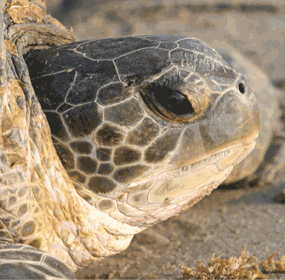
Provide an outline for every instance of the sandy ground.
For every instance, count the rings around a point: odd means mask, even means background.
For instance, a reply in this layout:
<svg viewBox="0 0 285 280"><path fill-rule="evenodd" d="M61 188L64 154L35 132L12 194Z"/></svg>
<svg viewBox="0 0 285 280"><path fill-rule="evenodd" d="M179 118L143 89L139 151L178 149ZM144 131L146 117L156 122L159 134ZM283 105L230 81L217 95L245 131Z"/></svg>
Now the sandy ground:
<svg viewBox="0 0 285 280"><path fill-rule="evenodd" d="M96 263L76 272L77 277L92 279L98 276L107 279L114 278L127 279L150 278L154 277L158 279L177 278L181 275L181 265L188 265L192 267L197 267L197 261L208 262L213 254L229 257L233 255L239 255L246 244L248 251L262 260L275 251L280 250L278 257L285 254L285 204L277 203L274 198L285 188L285 169L277 177L274 184L261 188L248 188L223 190L219 189L215 191L208 197L178 217L166 221L135 236L131 246L125 251L118 255L109 258L100 263ZM48 0L49 8L52 14L68 26L72 26L74 31L80 39L115 37L123 35L142 34L174 34L189 35L200 38L214 47L222 42L232 45L260 66L280 89L285 89L285 50L284 46L285 34L285 9L284 0L262 2L258 1L228 1L224 2L214 1L178 1L98 1L86 1L66 0L64 5L59 1ZM285 279L285 275L269 275L269 279Z"/></svg>
<svg viewBox="0 0 285 280"><path fill-rule="evenodd" d="M268 186L261 189L225 190L216 190L212 194L178 217L170 219L135 236L129 248L121 254L108 258L99 264L95 263L77 272L76 277L93 279L95 275L107 279L142 279L151 278L160 279L177 278L181 276L181 265L197 267L197 260L207 264L214 252L216 256L227 257L240 254L246 244L250 254L257 256L260 261L266 260L270 254L280 250L277 259L285 253L285 241L284 237L285 227L285 209L284 204L275 203L274 199L285 186L284 182L285 171L277 177L275 186ZM285 279L285 275L269 275L269 279Z"/></svg>

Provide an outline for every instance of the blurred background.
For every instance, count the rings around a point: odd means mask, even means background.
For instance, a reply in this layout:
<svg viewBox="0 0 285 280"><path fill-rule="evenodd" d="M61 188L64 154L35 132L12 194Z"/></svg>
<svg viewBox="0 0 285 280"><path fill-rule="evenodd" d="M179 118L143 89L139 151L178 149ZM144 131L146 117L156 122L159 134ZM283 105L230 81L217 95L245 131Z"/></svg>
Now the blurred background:
<svg viewBox="0 0 285 280"><path fill-rule="evenodd" d="M285 49L284 45L285 37L285 0L258 1L256 0L246 1L234 0L230 1L200 0L187 1L183 0L152 0L130 1L108 0L104 1L84 0L47 0L48 10L52 15L68 27L72 27L79 39L84 39L114 37L138 34L172 34L189 35L200 38L214 47L219 42L230 44L252 59L281 87L285 74Z"/></svg>
<svg viewBox="0 0 285 280"><path fill-rule="evenodd" d="M226 48L231 45L241 52L267 73L275 86L285 90L285 0L262 1L258 0L244 1L235 0L229 1L199 0L152 0L130 1L108 0L104 1L84 0L47 0L48 12L68 27L73 29L79 40L145 34L149 35L164 34L172 35L177 34L188 35L202 39L213 47ZM276 236L277 224L284 224L283 214L276 217L276 224L270 229L276 240L271 240L270 233L268 238L263 235L258 236L251 228L251 224L263 231L262 224L258 217L263 217L267 222L269 215L271 221L275 220L268 213L271 208L270 200L265 200L263 196L279 190L241 190L232 194L219 192L206 198L180 216L161 223L135 236L131 246L125 251L120 254L106 259L100 263L95 263L76 273L77 277L84 279L94 279L98 277L106 279L116 278L120 279L163 278L179 278L182 264L197 267L197 261L208 262L213 252L217 255L232 256L233 252L238 255L246 243L253 252L258 253L258 258L264 258L284 245L284 231L280 230L280 241ZM280 279L275 274L274 279Z"/></svg>

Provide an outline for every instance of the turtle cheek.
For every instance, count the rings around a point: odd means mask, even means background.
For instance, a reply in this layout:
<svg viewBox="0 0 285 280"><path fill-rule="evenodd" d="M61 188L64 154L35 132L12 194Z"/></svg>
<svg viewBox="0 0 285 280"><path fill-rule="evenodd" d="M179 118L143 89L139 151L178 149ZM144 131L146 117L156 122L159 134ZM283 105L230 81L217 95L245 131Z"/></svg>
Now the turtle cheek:
<svg viewBox="0 0 285 280"><path fill-rule="evenodd" d="M207 153L204 146L205 139L204 141L203 136L201 133L199 124L192 124L187 127L182 136L181 139L178 150L174 156L171 160L171 164L175 169L180 168L184 166L187 166L198 161L207 154Z"/></svg>

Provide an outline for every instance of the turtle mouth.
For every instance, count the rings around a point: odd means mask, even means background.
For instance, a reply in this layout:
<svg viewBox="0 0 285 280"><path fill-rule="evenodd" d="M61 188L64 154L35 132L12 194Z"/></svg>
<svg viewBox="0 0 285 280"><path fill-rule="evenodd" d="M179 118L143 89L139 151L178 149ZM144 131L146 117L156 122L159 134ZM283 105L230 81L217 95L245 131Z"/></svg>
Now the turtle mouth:
<svg viewBox="0 0 285 280"><path fill-rule="evenodd" d="M215 165L220 171L224 170L229 167L235 165L245 158L255 147L256 141L246 144L230 147L228 147L222 151L211 156L207 158L196 162L189 165L184 166L178 169L170 171L168 174L179 176L190 175L195 173L199 170L211 165Z"/></svg>
<svg viewBox="0 0 285 280"><path fill-rule="evenodd" d="M210 192L225 180L232 170L234 165L241 161L243 159L251 152L255 145L255 141L249 144L241 143L238 145L229 146L218 152L208 156L208 158L199 160L192 164L185 165L178 169L167 172L161 180L158 180L153 186L148 194L148 203L161 203L166 200L178 205L179 200L189 201L190 198L192 200L196 197Z"/></svg>
<svg viewBox="0 0 285 280"><path fill-rule="evenodd" d="M198 168L203 165L207 164L211 164L216 162L225 157L231 153L231 150L226 150L211 156L208 158L204 160L199 161L193 164L186 166L183 167L177 170L174 171L176 172L189 172L197 168Z"/></svg>

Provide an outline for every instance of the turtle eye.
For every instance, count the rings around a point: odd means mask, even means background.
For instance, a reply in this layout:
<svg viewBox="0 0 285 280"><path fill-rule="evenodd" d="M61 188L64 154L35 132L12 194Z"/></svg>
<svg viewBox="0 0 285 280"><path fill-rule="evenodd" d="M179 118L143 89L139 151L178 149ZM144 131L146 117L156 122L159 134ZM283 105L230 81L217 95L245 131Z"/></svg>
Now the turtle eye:
<svg viewBox="0 0 285 280"><path fill-rule="evenodd" d="M160 88L153 87L152 90L153 95L158 102L167 110L179 116L187 114L193 114L194 110L190 102L185 95L181 93L178 91L174 91L169 88L163 87L158 87Z"/></svg>
<svg viewBox="0 0 285 280"><path fill-rule="evenodd" d="M168 119L175 120L189 121L189 119L192 119L195 114L195 110L192 104L189 100L186 95L182 93L178 90L173 89L166 85L157 84L153 84L142 90L141 95L144 101L149 108L156 113L161 116Z"/></svg>

